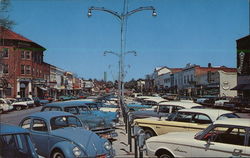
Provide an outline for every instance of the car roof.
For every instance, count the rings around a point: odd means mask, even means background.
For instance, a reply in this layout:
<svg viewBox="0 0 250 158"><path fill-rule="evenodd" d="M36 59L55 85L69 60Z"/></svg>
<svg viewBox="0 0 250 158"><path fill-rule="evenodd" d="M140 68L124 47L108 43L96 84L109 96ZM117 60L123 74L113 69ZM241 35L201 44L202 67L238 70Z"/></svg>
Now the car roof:
<svg viewBox="0 0 250 158"><path fill-rule="evenodd" d="M48 121L50 121L51 118L59 116L75 116L72 114L67 112L59 111L46 111L44 112L40 112L34 113L29 115L29 117L37 117L42 118Z"/></svg>
<svg viewBox="0 0 250 158"><path fill-rule="evenodd" d="M147 98L143 100L148 101L153 101L158 103L167 101L169 101L160 97L153 97L151 98Z"/></svg>
<svg viewBox="0 0 250 158"><path fill-rule="evenodd" d="M17 134L22 133L29 133L29 131L25 129L18 126L8 124L2 123L0 123L0 129L1 129L0 131L0 135Z"/></svg>
<svg viewBox="0 0 250 158"><path fill-rule="evenodd" d="M198 106L203 106L201 105L196 103L183 101L170 101L168 102L163 102L158 104L161 105L172 105L181 106L186 108L190 108Z"/></svg>
<svg viewBox="0 0 250 158"><path fill-rule="evenodd" d="M199 109L193 108L195 109L182 109L177 112L187 112L200 113L208 115L212 120L213 122L220 116L224 114L233 113L232 111L217 109Z"/></svg>
<svg viewBox="0 0 250 158"><path fill-rule="evenodd" d="M250 127L250 119L246 118L230 118L232 119L228 119L218 120L213 123L214 125L218 124L231 125L241 126Z"/></svg>
<svg viewBox="0 0 250 158"><path fill-rule="evenodd" d="M83 101L79 101L73 100L75 101L68 101L60 102L56 102L50 103L45 105L44 107L51 106L58 106L62 107L73 106L87 106L84 104L88 103L92 103L94 102Z"/></svg>

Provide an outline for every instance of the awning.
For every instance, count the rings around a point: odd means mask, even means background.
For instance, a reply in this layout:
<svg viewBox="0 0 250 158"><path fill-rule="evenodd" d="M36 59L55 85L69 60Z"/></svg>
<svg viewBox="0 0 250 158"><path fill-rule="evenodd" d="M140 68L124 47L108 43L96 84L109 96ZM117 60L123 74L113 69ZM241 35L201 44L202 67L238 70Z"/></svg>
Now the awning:
<svg viewBox="0 0 250 158"><path fill-rule="evenodd" d="M237 86L231 89L232 90L250 90L250 84L238 84Z"/></svg>
<svg viewBox="0 0 250 158"><path fill-rule="evenodd" d="M36 86L39 88L44 91L47 91L47 88L39 86Z"/></svg>

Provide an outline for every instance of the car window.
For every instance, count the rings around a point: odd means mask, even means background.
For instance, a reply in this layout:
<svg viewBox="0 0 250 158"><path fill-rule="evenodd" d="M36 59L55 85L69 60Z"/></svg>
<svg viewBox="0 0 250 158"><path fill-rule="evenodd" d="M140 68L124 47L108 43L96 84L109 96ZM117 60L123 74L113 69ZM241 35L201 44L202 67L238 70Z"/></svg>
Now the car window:
<svg viewBox="0 0 250 158"><path fill-rule="evenodd" d="M248 135L247 133L248 137L247 142L247 146L250 146L250 130L248 130Z"/></svg>
<svg viewBox="0 0 250 158"><path fill-rule="evenodd" d="M200 124L208 124L212 123L212 121L207 115L201 114L196 114L192 120L192 122Z"/></svg>
<svg viewBox="0 0 250 158"><path fill-rule="evenodd" d="M75 117L71 116L59 116L61 117L56 117L51 119L50 123L51 125L51 129L54 130L67 127L82 127L82 125L79 119Z"/></svg>
<svg viewBox="0 0 250 158"><path fill-rule="evenodd" d="M80 113L88 113L89 111L88 107L86 106L79 106L78 108Z"/></svg>
<svg viewBox="0 0 250 158"><path fill-rule="evenodd" d="M59 107L45 107L40 111L61 111L63 110Z"/></svg>
<svg viewBox="0 0 250 158"><path fill-rule="evenodd" d="M4 101L2 100L0 100L0 104L4 104Z"/></svg>
<svg viewBox="0 0 250 158"><path fill-rule="evenodd" d="M170 106L164 105L160 105L159 108L159 112L165 113L169 113L170 109Z"/></svg>
<svg viewBox="0 0 250 158"><path fill-rule="evenodd" d="M202 140L211 140L211 142L215 142L222 143L226 144L239 145L243 146L246 134L246 130L244 128L230 127L223 127L217 126L219 127L216 127L211 130L204 136Z"/></svg>
<svg viewBox="0 0 250 158"><path fill-rule="evenodd" d="M31 119L29 118L27 119L26 119L22 122L21 127L26 129L30 129L31 121Z"/></svg>
<svg viewBox="0 0 250 158"><path fill-rule="evenodd" d="M33 120L32 130L37 131L45 132L48 131L47 125L46 124L44 120L36 119Z"/></svg>
<svg viewBox="0 0 250 158"><path fill-rule="evenodd" d="M26 136L27 138L27 136L23 134L18 134L20 135L16 135L17 141L17 143L18 149L25 153L29 152L28 151L28 146Z"/></svg>
<svg viewBox="0 0 250 158"><path fill-rule="evenodd" d="M74 114L78 114L78 112L77 107L66 107L65 106L64 111L67 112Z"/></svg>
<svg viewBox="0 0 250 158"><path fill-rule="evenodd" d="M183 107L179 106L173 106L172 113L175 112L177 112L178 110L185 109Z"/></svg>
<svg viewBox="0 0 250 158"><path fill-rule="evenodd" d="M237 114L231 113L227 113L229 114L224 114L218 117L217 120L221 120L229 118L240 118Z"/></svg>
<svg viewBox="0 0 250 158"><path fill-rule="evenodd" d="M190 122L193 115L192 113L186 113L180 112L179 114L178 112L176 116L175 114L175 118L174 116L173 121L184 122Z"/></svg>

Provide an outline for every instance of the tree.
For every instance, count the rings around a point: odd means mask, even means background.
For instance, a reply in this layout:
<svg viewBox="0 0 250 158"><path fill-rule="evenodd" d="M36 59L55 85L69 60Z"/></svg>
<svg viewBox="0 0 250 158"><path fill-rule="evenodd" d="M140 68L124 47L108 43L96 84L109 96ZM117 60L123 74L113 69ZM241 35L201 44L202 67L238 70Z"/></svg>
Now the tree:
<svg viewBox="0 0 250 158"><path fill-rule="evenodd" d="M5 29L11 29L15 22L9 19L8 11L9 13L10 0L0 0L0 46L5 46L4 39L4 35ZM3 57L5 49L3 48L1 49L0 50L0 88L4 89L2 90L4 91L8 86L8 80L3 71L4 71L4 64L2 64L3 62L1 61ZM2 95L4 95L3 93Z"/></svg>
<svg viewBox="0 0 250 158"><path fill-rule="evenodd" d="M10 0L0 0L0 26L3 26L5 28L11 29L14 24L15 24L14 21L10 20L9 17L9 13L8 15L10 4Z"/></svg>

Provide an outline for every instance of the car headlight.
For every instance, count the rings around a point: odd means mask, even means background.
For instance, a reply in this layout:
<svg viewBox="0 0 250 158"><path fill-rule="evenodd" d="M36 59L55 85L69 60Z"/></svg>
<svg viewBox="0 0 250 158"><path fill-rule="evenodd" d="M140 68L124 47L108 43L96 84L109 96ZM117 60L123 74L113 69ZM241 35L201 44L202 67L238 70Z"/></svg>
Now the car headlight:
<svg viewBox="0 0 250 158"><path fill-rule="evenodd" d="M103 146L104 146L105 149L109 151L110 149L111 151L112 145L109 143L111 142L106 141Z"/></svg>
<svg viewBox="0 0 250 158"><path fill-rule="evenodd" d="M81 151L78 147L74 147L73 149L73 153L76 157L80 157L81 153Z"/></svg>
<svg viewBox="0 0 250 158"><path fill-rule="evenodd" d="M110 123L112 124L112 127L116 127L116 123L114 122Z"/></svg>

